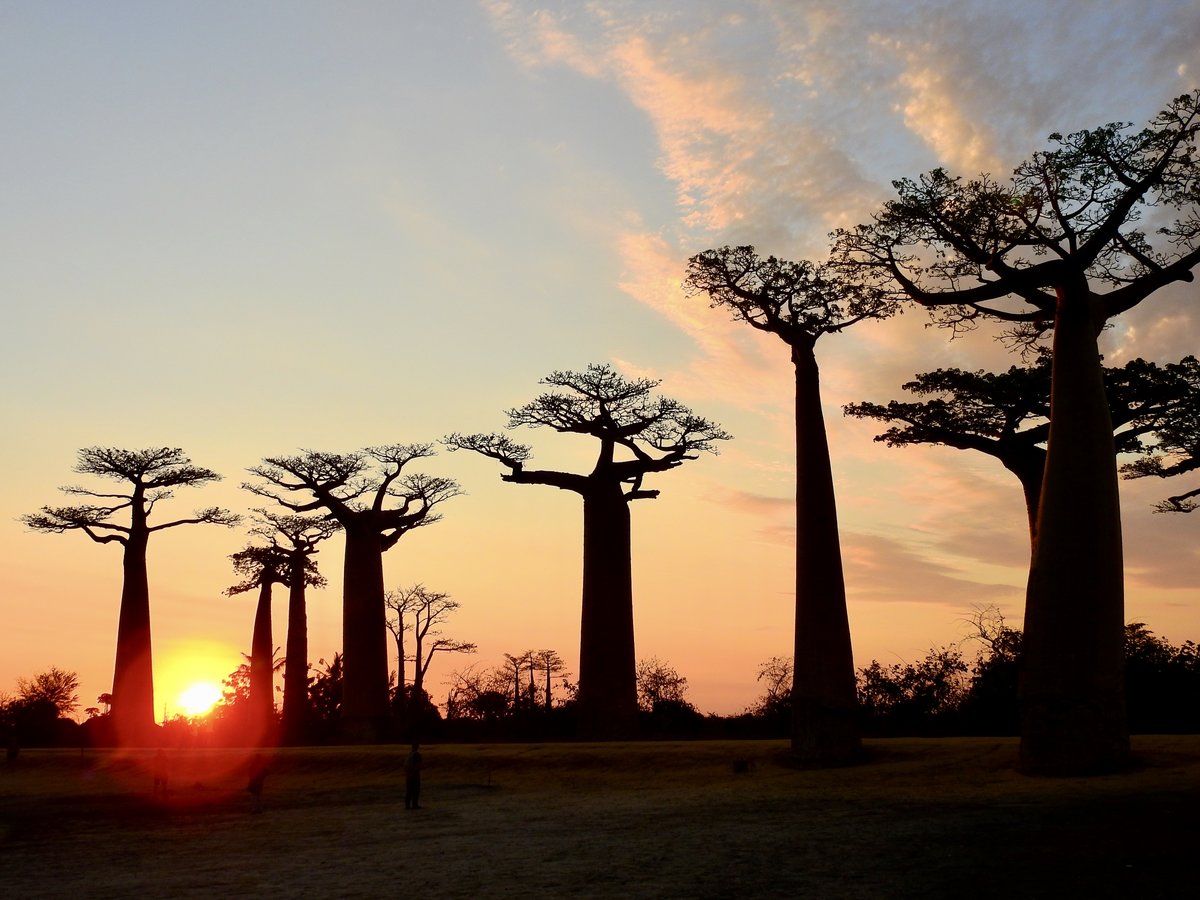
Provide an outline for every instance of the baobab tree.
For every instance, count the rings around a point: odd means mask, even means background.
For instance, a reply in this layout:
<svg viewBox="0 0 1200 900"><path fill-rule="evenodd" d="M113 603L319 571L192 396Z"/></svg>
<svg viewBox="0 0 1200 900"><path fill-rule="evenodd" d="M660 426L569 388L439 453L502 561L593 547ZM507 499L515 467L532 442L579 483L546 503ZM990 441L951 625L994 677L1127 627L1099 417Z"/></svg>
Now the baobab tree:
<svg viewBox="0 0 1200 900"><path fill-rule="evenodd" d="M317 545L334 535L341 527L335 520L317 517L274 513L264 509L256 509L257 524L250 530L286 558L286 582L289 592L282 717L283 740L288 743L298 742L307 735L310 705L308 694L308 670L307 587L325 587L326 580L319 572L312 557L318 552Z"/></svg>
<svg viewBox="0 0 1200 900"><path fill-rule="evenodd" d="M126 483L124 491L98 491L74 485L61 488L65 494L97 500L73 506L43 507L39 513L22 516L22 522L35 531L54 533L80 531L99 544L115 543L123 547L123 577L116 646L111 711L118 741L129 746L153 741L154 717L153 664L147 562L148 540L153 533L184 525L211 524L233 527L241 517L219 507L202 508L189 517L151 524L156 505L172 498L176 487L198 487L221 479L213 470L194 466L180 448L153 448L138 450L92 447L79 450L74 472ZM111 520L127 509L129 518L125 525Z"/></svg>
<svg viewBox="0 0 1200 900"><path fill-rule="evenodd" d="M262 464L248 470L264 483L248 483L243 486L256 495L270 499L297 514L321 511L340 525L345 535L345 560L343 593L343 700L340 722L346 739L358 741L378 740L386 734L388 722L388 665L382 556L407 532L440 520L434 508L461 492L456 482L447 478L405 471L411 462L435 455L431 444L385 445L343 454L306 451L297 456L265 458ZM311 500L290 500L292 494L311 494Z"/></svg>
<svg viewBox="0 0 1200 900"><path fill-rule="evenodd" d="M426 695L423 685L435 653L475 653L477 644L443 637L439 626L461 605L447 594L430 590L420 583L409 588L402 588L386 592L387 626L395 641L398 659L397 670L397 711L402 718L406 708L404 700L406 689L406 654L404 636L407 631L412 630L414 641L414 673L412 693L417 704L424 702Z"/></svg>
<svg viewBox="0 0 1200 900"><path fill-rule="evenodd" d="M1006 183L987 175L965 181L939 168L917 178L894 182L897 193L868 223L837 233L834 252L851 275L930 309L938 323L962 331L988 318L1009 324L1013 338L1030 339L1053 328L1051 407L1036 543L1026 595L1020 762L1026 772L1079 774L1113 770L1128 761L1128 737L1122 681L1124 622L1122 540L1114 440L1097 339L1105 324L1174 282L1191 281L1200 257L1200 156L1195 145L1200 118L1200 90L1175 99L1142 130L1117 123L1050 139L1051 145L1020 164Z"/></svg>
<svg viewBox="0 0 1200 900"><path fill-rule="evenodd" d="M877 290L841 278L827 266L759 256L751 246L708 250L690 259L685 283L689 294L707 294L713 307L723 308L754 328L773 334L789 347L794 370L795 480L795 601L792 753L803 761L820 765L843 765L856 759L861 752L854 665L846 599L832 468L821 400L819 369L814 348L819 339L865 320L886 318L898 309Z"/></svg>
<svg viewBox="0 0 1200 900"><path fill-rule="evenodd" d="M631 733L637 720L631 559L630 502L658 497L659 491L643 487L645 476L674 469L703 452L716 452L715 443L731 436L674 400L651 394L660 382L650 379L626 379L607 365L592 364L584 372L556 371L541 381L557 390L544 393L524 406L508 411L508 427L548 427L556 432L589 435L601 444L594 470L586 474L525 468L532 456L531 449L500 433L449 436L443 440L451 450L468 449L498 461L508 470L500 476L504 482L547 485L579 494L583 500L583 570L578 721L582 737L613 738Z"/></svg>
<svg viewBox="0 0 1200 900"><path fill-rule="evenodd" d="M286 556L273 546L258 546L250 545L230 555L235 573L243 577L241 581L225 590L226 595L231 596L254 590L258 594L252 634L249 677L248 716L252 734L248 736L255 745L263 743L272 729L272 721L274 717L272 611L271 606L273 584L287 584L290 572Z"/></svg>
<svg viewBox="0 0 1200 900"><path fill-rule="evenodd" d="M893 447L915 444L939 444L993 456L1018 478L1024 493L1032 548L1036 543L1037 516L1045 463L1050 411L1051 359L1048 348L1040 348L1032 366L1013 366L1001 374L952 368L919 374L902 389L927 399L917 402L890 401L885 405L866 402L848 405L843 409L848 416L876 419L893 425L874 439ZM1143 443L1148 436L1172 434L1182 413L1196 407L1200 392L1200 367L1194 357L1187 357L1179 363L1160 366L1137 358L1120 367L1104 367L1103 372L1117 454L1147 454L1169 437L1157 439L1153 445Z"/></svg>
<svg viewBox="0 0 1200 900"><path fill-rule="evenodd" d="M531 653L531 665L544 675L544 708L548 713L552 707L552 677L565 672L565 662L557 651L550 649L542 649Z"/></svg>

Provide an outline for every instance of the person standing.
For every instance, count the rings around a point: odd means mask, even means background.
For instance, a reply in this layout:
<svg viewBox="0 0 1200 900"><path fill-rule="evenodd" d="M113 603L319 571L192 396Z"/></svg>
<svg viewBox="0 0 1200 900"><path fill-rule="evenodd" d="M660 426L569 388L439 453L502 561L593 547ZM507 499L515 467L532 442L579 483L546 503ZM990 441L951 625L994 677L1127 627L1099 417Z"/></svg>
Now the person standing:
<svg viewBox="0 0 1200 900"><path fill-rule="evenodd" d="M267 765L262 753L256 753L250 762L247 790L251 797L252 813L259 814L263 812L263 801L262 797L267 770Z"/></svg>
<svg viewBox="0 0 1200 900"><path fill-rule="evenodd" d="M405 786L405 793L404 797L405 809L420 809L419 802L421 779L422 756L417 742L413 742L410 751L404 760Z"/></svg>

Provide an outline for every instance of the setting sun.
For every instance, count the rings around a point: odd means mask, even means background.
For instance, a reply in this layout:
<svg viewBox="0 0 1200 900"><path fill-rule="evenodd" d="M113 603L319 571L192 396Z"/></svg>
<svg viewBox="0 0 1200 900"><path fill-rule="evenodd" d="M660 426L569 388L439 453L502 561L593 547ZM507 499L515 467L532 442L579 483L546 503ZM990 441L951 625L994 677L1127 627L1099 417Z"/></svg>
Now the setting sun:
<svg viewBox="0 0 1200 900"><path fill-rule="evenodd" d="M177 701L178 706L182 714L190 717L207 714L217 702L221 700L222 694L220 687L211 682L195 682L179 694Z"/></svg>

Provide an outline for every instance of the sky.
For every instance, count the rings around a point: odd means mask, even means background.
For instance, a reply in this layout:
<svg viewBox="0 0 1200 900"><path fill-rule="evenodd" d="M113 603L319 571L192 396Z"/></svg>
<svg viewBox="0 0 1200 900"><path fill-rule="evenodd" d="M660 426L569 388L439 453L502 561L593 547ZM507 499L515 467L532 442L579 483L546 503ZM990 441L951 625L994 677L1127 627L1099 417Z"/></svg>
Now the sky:
<svg viewBox="0 0 1200 900"><path fill-rule="evenodd" d="M1048 137L1114 121L1143 124L1171 99L1200 85L1200 7L1192 0L1031 2L836 0L805 2L438 2L0 3L0 298L0 415L0 692L52 665L79 672L82 708L110 689L120 583L120 550L77 534L33 534L18 517L62 502L79 447L178 447L224 480L180 493L159 511L165 520L214 504L244 512L259 503L239 487L261 458L310 448L338 452L499 428L549 372L600 363L662 381L660 391L722 425L735 439L651 483L662 496L632 505L637 655L676 667L702 712L739 713L762 693L760 663L792 651L792 376L786 347L680 289L688 257L709 248L742 243L788 259L823 258L831 229L864 221L891 195L891 182L941 165L960 175L1006 174ZM1020 626L1029 543L1019 483L990 458L939 447L886 449L871 422L842 418L844 403L894 399L913 374L943 366L1000 369L1018 362L986 328L953 342L918 309L823 339L817 347L834 466L856 664L905 662L966 638L971 610L992 604ZM388 588L424 583L461 603L443 634L479 645L478 655L435 658L427 685L440 702L452 669L500 664L504 654L553 647L577 673L582 514L578 497L548 487L502 484L498 464L470 453L440 453L420 470L459 479L465 493L441 506L442 522L409 533L384 558ZM191 681L223 679L249 650L254 595L223 596L236 579L227 556L248 543L246 531L201 526L156 533L149 554L158 713L172 716ZM1196 521L1151 512L1169 485L1146 480L1122 484L1128 617L1177 642L1198 638ZM1156 294L1101 336L1106 359L1174 361L1200 347L1193 285ZM329 659L340 646L341 539L331 540L316 558L330 585L309 595L310 659ZM587 439L521 429L539 467L589 467ZM277 590L274 644L283 646L287 599Z"/></svg>

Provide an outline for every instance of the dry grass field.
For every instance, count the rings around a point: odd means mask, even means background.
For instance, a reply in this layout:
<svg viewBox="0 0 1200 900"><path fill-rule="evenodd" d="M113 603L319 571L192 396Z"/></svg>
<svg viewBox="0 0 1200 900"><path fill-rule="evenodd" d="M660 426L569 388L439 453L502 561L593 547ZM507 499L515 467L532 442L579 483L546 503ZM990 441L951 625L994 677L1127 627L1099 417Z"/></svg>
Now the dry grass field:
<svg viewBox="0 0 1200 900"><path fill-rule="evenodd" d="M869 761L858 767L820 771L786 766L783 742L734 742L427 746L421 810L403 809L402 747L283 749L273 755L262 815L254 815L245 788L246 755L232 750L172 750L170 791L165 800L151 795L151 752L27 751L0 772L0 894L7 898L42 897L642 897L1176 897L1194 891L1200 843L1200 736L1134 738L1138 767L1124 774L1084 779L1026 778L1013 772L1016 742L1007 738L868 741Z"/></svg>

